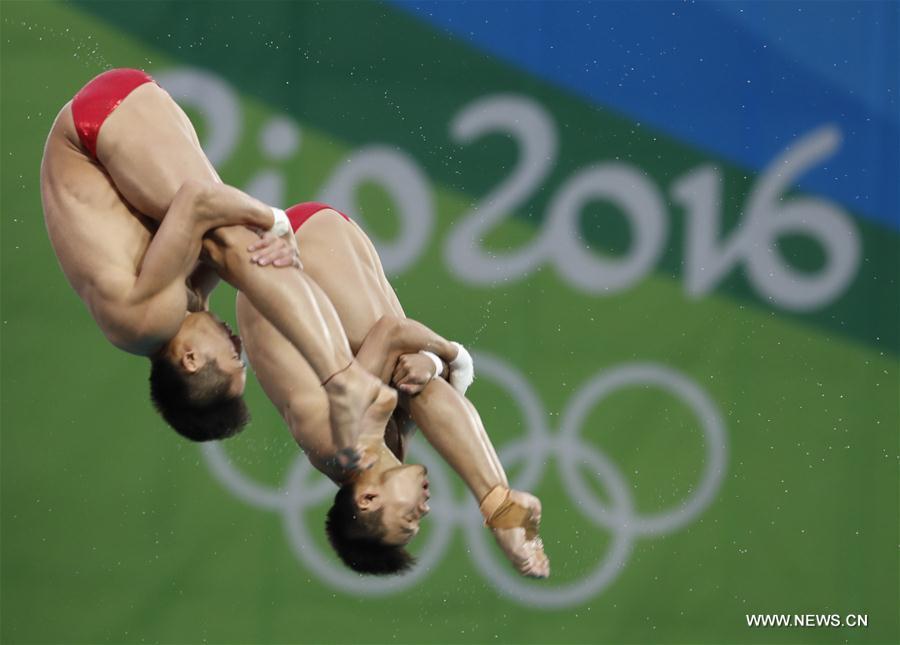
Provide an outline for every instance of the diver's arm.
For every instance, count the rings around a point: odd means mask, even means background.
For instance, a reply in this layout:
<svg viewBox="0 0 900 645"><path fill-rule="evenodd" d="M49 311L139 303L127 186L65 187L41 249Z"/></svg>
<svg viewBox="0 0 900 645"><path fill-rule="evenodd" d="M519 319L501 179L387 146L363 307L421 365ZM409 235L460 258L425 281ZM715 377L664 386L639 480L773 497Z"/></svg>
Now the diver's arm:
<svg viewBox="0 0 900 645"><path fill-rule="evenodd" d="M175 289L182 289L200 254L203 236L215 227L242 224L263 228L269 228L274 221L273 213L268 207L238 190L224 185L192 180L184 183L176 194L165 217L147 249L133 287L128 297L128 305L146 305L163 292Z"/></svg>
<svg viewBox="0 0 900 645"><path fill-rule="evenodd" d="M448 364L456 358L457 350L454 345L417 321L396 316L382 316L366 336L356 356L358 363L368 371L386 382L390 381L397 362L401 355L424 351L429 351L435 354Z"/></svg>
<svg viewBox="0 0 900 645"><path fill-rule="evenodd" d="M398 391L411 395L417 395L432 379L440 377L446 380L450 377L450 367L448 363L438 358L434 361L435 355L429 356L422 352L402 354L398 359L393 373L391 377L391 382Z"/></svg>

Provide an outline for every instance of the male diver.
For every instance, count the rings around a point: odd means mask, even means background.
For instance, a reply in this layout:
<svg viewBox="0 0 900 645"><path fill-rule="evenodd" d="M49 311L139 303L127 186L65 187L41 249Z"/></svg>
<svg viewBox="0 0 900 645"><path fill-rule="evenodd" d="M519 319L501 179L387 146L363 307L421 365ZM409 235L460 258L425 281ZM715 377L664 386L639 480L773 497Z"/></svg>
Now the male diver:
<svg viewBox="0 0 900 645"><path fill-rule="evenodd" d="M151 358L151 397L164 418L184 435L196 440L222 438L240 430L248 418L242 399L244 372L236 337L205 309L208 295L220 276L242 291L307 360L328 400L332 427L344 461L352 462L361 419L384 387L355 362L332 304L310 278L295 267L276 271L261 265L297 265L291 243L269 261L251 262L247 249L260 237L249 228L267 230L278 220L287 235L291 236L284 214L223 183L202 150L191 122L169 95L141 70L115 68L92 79L59 113L47 139L41 167L42 202L48 234L65 275L109 341L125 351ZM206 264L197 262L202 249Z"/></svg>
<svg viewBox="0 0 900 645"><path fill-rule="evenodd" d="M305 270L333 303L359 364L388 383L392 380L403 393L402 408L451 467L460 475L481 507L484 518L507 557L522 575L548 577L550 564L538 536L541 508L538 498L509 488L507 477L474 406L463 395L472 378L471 358L461 346L447 341L417 322L407 319L370 240L352 220L322 203L303 203L287 210ZM306 361L259 311L244 293L237 294L238 321L249 361L267 396L277 408L312 464L340 486L325 524L329 540L347 566L363 573L396 573L411 566L411 559L403 547L417 534L422 517L428 512L429 485L423 465L403 465L411 424L389 422L396 401L385 392L371 409L358 443L362 451L360 469L348 470L336 465L334 457L340 446L334 444L329 426L328 401L317 384L317 376ZM254 244L254 253L263 257L271 245L267 239ZM447 373L450 384L438 377Z"/></svg>

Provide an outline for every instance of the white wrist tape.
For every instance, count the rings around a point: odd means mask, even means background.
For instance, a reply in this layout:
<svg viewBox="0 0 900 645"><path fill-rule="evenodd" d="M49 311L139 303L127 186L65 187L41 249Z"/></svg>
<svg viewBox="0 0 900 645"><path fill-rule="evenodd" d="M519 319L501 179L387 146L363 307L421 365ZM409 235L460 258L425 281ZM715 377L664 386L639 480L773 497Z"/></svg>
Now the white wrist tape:
<svg viewBox="0 0 900 645"><path fill-rule="evenodd" d="M458 356L449 364L450 370L449 379L450 383L459 393L464 395L474 379L474 366L472 358L468 351L459 343L451 342L458 350Z"/></svg>
<svg viewBox="0 0 900 645"><path fill-rule="evenodd" d="M286 235L292 231L291 223L285 211L272 207L274 218L274 223L270 230L274 234L279 237Z"/></svg>
<svg viewBox="0 0 900 645"><path fill-rule="evenodd" d="M429 351L423 350L419 352L419 353L424 355L431 359L435 367L435 371L431 378L433 379L439 377L443 370L444 365L442 360L435 354Z"/></svg>

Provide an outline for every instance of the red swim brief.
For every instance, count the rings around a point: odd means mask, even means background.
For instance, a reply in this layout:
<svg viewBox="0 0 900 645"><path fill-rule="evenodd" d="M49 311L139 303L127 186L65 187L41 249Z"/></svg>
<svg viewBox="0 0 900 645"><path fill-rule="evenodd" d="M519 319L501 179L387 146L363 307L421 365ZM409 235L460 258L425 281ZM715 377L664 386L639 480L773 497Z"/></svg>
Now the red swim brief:
<svg viewBox="0 0 900 645"><path fill-rule="evenodd" d="M311 217L323 209L337 210L327 204L316 202L305 202L294 205L285 211L291 223L294 232ZM350 218L346 215L337 211L342 217L349 222Z"/></svg>
<svg viewBox="0 0 900 645"><path fill-rule="evenodd" d="M75 96L72 103L72 112L77 132L82 143L92 156L96 158L97 139L101 127L105 120L135 88L154 80L144 72L139 70L123 68L110 70L98 75L82 88Z"/></svg>

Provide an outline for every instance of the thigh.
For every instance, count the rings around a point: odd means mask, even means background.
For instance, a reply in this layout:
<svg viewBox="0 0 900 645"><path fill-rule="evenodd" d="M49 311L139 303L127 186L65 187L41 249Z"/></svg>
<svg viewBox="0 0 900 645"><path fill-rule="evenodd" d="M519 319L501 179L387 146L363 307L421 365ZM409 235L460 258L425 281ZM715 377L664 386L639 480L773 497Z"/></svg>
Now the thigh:
<svg viewBox="0 0 900 645"><path fill-rule="evenodd" d="M356 222L350 221L353 231L351 235L362 257L368 258L368 262L375 275L374 281L378 286L393 314L399 317L406 317L402 307L394 290L386 276L378 253L370 239Z"/></svg>
<svg viewBox="0 0 900 645"><path fill-rule="evenodd" d="M98 159L109 174L120 193L137 210L158 221L162 220L179 188L188 179L220 181L216 173L199 144L196 133L188 118L167 92L154 83L147 83L132 91L107 118L100 130L97 143Z"/></svg>
<svg viewBox="0 0 900 645"><path fill-rule="evenodd" d="M377 321L384 315L397 315L396 296L392 300L384 290L379 273L379 267L374 265L370 256L359 243L358 228L330 209L318 213L302 225L297 234L298 247L305 271L322 289L334 305L351 345L352 350L356 353L368 333Z"/></svg>

